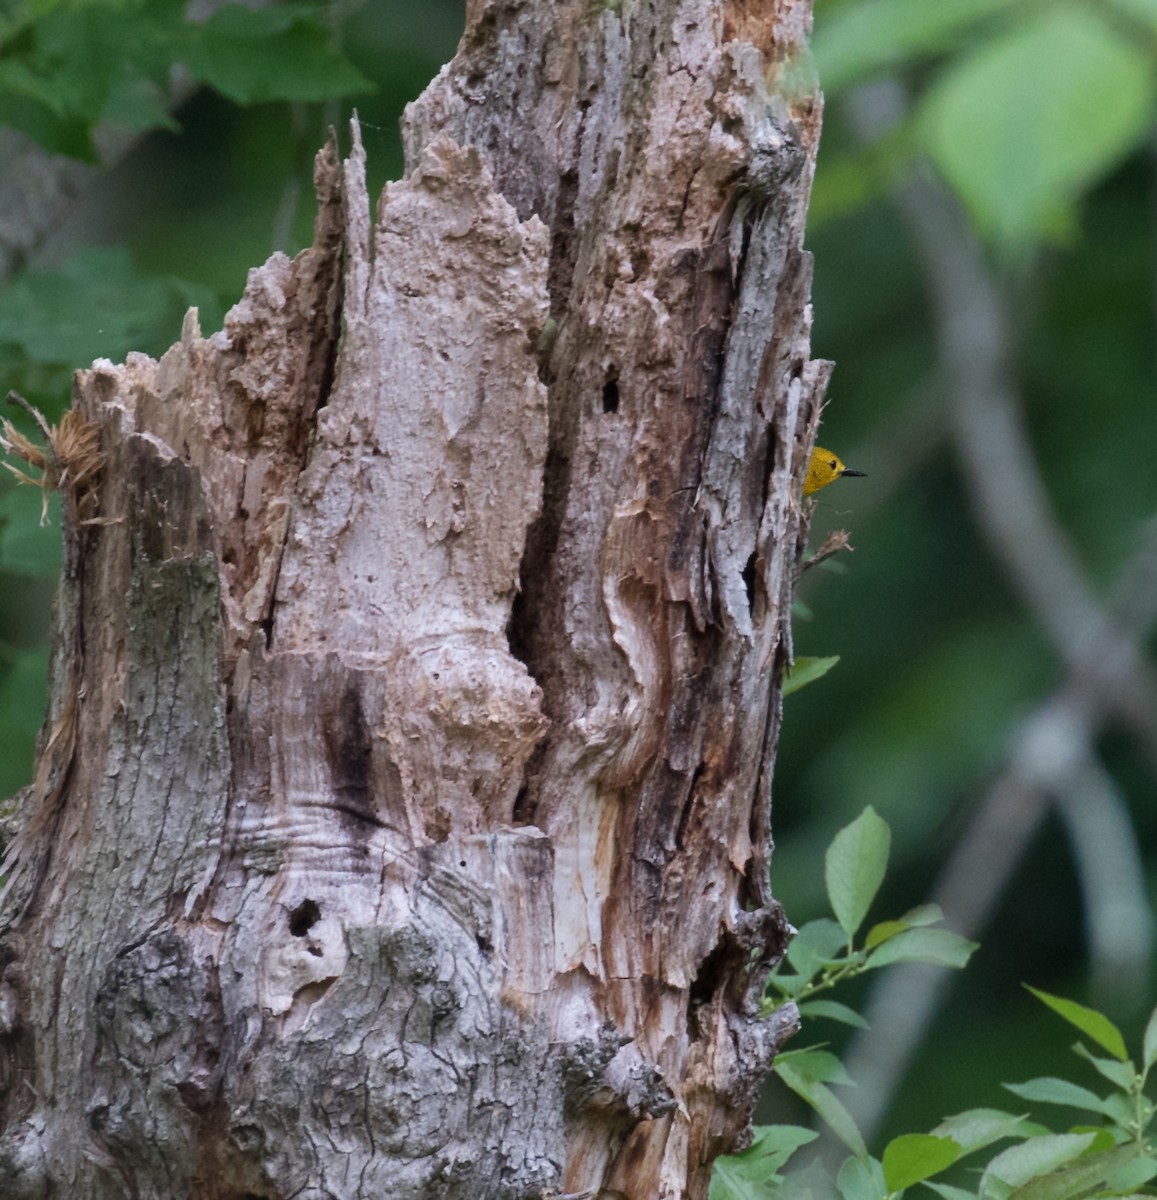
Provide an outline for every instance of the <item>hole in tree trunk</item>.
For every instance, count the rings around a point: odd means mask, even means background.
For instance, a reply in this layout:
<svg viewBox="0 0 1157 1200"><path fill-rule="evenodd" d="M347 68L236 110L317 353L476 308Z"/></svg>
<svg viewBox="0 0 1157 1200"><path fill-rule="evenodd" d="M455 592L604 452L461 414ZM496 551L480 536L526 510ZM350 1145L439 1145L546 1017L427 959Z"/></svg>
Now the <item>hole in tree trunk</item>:
<svg viewBox="0 0 1157 1200"><path fill-rule="evenodd" d="M619 406L619 389L617 377L612 375L605 382L602 391L602 408L604 413L617 413Z"/></svg>
<svg viewBox="0 0 1157 1200"><path fill-rule="evenodd" d="M289 928L292 935L296 937L304 937L320 918L320 909L316 902L310 899L305 899L289 914Z"/></svg>

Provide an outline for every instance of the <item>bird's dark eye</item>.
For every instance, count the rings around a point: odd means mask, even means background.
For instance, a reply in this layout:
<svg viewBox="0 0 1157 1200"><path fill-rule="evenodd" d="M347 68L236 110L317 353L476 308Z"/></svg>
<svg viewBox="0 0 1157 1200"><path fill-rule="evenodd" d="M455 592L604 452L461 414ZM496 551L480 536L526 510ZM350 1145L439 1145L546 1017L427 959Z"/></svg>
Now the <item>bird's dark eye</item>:
<svg viewBox="0 0 1157 1200"><path fill-rule="evenodd" d="M830 469L835 470L837 466L837 462L833 458L829 464Z"/></svg>

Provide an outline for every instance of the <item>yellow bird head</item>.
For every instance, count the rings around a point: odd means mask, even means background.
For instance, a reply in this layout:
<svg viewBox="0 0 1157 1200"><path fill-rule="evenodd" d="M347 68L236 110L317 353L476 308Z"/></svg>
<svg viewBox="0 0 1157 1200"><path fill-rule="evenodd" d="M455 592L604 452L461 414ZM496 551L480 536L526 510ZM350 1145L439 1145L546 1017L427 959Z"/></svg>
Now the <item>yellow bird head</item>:
<svg viewBox="0 0 1157 1200"><path fill-rule="evenodd" d="M836 454L817 446L812 452L803 491L804 496L810 495L842 476L864 477L866 473L846 467Z"/></svg>

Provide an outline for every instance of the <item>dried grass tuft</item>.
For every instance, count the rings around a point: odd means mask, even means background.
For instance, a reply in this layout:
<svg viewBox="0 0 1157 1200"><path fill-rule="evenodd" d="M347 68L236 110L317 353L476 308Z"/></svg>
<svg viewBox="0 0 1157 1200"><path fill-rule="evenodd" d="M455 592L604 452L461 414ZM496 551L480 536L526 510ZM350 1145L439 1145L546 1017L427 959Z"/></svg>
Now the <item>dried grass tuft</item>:
<svg viewBox="0 0 1157 1200"><path fill-rule="evenodd" d="M50 426L41 413L15 392L9 392L9 402L23 408L33 419L44 435L44 444L38 444L21 432L7 418L0 422L0 449L39 471L40 476L33 476L9 463L1 464L21 483L40 488L43 494L41 524L46 520L48 495L54 491L66 492L72 497L78 512L93 497L96 478L103 464L98 427L74 409L65 412L58 425Z"/></svg>

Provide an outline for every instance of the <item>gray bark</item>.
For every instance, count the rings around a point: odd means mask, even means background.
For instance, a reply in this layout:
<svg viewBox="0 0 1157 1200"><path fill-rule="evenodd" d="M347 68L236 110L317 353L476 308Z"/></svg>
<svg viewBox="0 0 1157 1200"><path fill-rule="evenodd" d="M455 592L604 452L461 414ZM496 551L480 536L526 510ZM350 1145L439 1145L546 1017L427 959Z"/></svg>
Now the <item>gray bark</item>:
<svg viewBox="0 0 1157 1200"><path fill-rule="evenodd" d="M794 577L805 530L799 493L828 367L809 358L809 261L800 244L819 126L819 94L787 88L810 19L808 0L664 0L618 5L477 0L457 56L406 115L407 178L386 187L372 221L356 127L351 156L318 155L315 246L256 268L222 332L202 338L194 315L160 363L137 354L78 374L73 409L100 440L100 471L85 478L59 445L67 546L49 716L34 791L10 852L0 954L0 1196L272 1198L705 1197L712 1157L741 1145L761 1079L788 1027L759 1017L761 987L787 929L769 888L770 790Z"/></svg>

